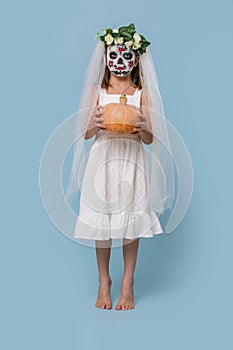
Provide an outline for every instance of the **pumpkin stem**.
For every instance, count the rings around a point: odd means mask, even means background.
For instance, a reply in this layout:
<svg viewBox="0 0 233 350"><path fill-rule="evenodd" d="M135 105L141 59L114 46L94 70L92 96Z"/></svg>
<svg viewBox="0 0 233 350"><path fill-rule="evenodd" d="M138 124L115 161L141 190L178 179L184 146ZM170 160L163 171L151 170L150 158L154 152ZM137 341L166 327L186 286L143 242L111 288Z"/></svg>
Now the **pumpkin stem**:
<svg viewBox="0 0 233 350"><path fill-rule="evenodd" d="M120 104L126 105L127 103L127 99L126 94L122 93L124 94L121 94L120 99Z"/></svg>

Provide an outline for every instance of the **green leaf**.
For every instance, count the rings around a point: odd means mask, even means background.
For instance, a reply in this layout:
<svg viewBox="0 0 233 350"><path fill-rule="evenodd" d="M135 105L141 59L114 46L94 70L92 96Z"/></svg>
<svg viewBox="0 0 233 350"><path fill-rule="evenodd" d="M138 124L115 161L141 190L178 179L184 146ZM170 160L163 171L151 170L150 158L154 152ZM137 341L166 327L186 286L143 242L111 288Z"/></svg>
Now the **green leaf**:
<svg viewBox="0 0 233 350"><path fill-rule="evenodd" d="M128 27L128 32L132 34L134 34L136 31L135 26L132 22Z"/></svg>
<svg viewBox="0 0 233 350"><path fill-rule="evenodd" d="M126 26L122 26L124 27L120 27L118 31L119 31L119 33L127 32L128 27Z"/></svg>
<svg viewBox="0 0 233 350"><path fill-rule="evenodd" d="M135 26L132 22L128 27L131 29L135 30Z"/></svg>
<svg viewBox="0 0 233 350"><path fill-rule="evenodd" d="M126 41L132 40L133 36L132 38L132 35L127 32L122 32L121 34L124 38Z"/></svg>

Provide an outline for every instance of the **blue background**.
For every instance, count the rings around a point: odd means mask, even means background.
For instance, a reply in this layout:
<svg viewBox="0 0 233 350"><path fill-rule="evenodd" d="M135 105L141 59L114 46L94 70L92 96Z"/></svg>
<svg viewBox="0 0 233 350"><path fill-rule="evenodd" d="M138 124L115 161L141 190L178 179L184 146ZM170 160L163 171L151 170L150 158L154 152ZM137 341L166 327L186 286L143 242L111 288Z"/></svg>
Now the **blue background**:
<svg viewBox="0 0 233 350"><path fill-rule="evenodd" d="M109 2L43 0L33 1L8 2L1 11L1 59L2 63L1 124L2 177L1 284L1 349L57 349L151 349L229 349L232 345L232 217L232 195L230 183L232 177L230 145L232 134L232 1L222 0L198 0L186 1L178 0ZM114 310L119 294L123 266L122 251L120 247L112 249L110 271L113 282L112 291L113 307L111 311L101 310L94 307L98 288L98 278L95 253L93 248L74 243L59 232L51 222L44 209L39 192L39 165L44 146L54 129L65 119L76 111L86 67L96 43L95 33L105 27L117 27L135 22L138 32L143 34L152 42L151 49L159 79L166 115L179 132L187 146L193 163L194 185L192 200L188 212L175 232L141 240L135 274L135 309L127 312Z"/></svg>

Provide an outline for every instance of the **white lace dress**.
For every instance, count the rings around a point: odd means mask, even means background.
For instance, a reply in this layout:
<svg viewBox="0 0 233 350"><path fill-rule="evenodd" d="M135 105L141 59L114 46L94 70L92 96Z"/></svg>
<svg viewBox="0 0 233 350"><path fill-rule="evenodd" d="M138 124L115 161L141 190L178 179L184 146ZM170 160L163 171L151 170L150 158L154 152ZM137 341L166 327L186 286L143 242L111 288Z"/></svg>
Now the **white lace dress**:
<svg viewBox="0 0 233 350"><path fill-rule="evenodd" d="M75 229L74 238L80 238L94 240L122 239L124 238L133 239L139 237L152 237L156 234L162 233L163 231L156 213L152 210L150 202L150 193L147 178L148 167L145 150L140 137L138 134L117 134L106 130L100 129L97 133L93 144L90 151L83 177L80 200L80 208ZM107 94L105 89L100 88L99 104L103 106L112 102L119 102L120 94ZM128 103L140 108L140 99L142 90L137 89L133 95L127 95Z"/></svg>

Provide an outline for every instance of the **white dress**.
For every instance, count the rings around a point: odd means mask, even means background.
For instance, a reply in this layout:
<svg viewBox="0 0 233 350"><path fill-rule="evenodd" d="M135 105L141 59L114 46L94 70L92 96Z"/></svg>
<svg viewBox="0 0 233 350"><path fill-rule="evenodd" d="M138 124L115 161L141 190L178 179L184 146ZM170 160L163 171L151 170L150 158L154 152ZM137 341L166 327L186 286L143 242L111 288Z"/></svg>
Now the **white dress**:
<svg viewBox="0 0 233 350"><path fill-rule="evenodd" d="M85 170L83 176L80 199L80 208L75 229L74 238L94 240L123 239L123 238L134 239L140 237L153 237L153 235L162 233L163 231L158 217L151 207L149 186L147 181L148 167L145 150L140 137L138 134L118 134L106 130L100 129L96 134L94 142L91 147ZM100 88L99 104L103 106L112 102L119 102L120 94L107 94L104 88ZM140 108L141 90L137 89L133 95L127 95L128 103Z"/></svg>

